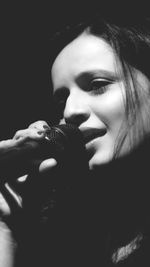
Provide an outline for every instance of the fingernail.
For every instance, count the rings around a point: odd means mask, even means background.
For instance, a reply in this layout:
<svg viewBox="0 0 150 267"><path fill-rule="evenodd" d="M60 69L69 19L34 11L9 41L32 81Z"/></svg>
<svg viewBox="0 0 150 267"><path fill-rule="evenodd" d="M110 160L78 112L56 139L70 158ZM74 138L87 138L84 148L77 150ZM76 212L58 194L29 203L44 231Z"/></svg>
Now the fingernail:
<svg viewBox="0 0 150 267"><path fill-rule="evenodd" d="M38 131L37 134L39 135L41 135L45 132L41 131Z"/></svg>
<svg viewBox="0 0 150 267"><path fill-rule="evenodd" d="M49 129L51 128L47 125L43 125L43 128L45 129Z"/></svg>

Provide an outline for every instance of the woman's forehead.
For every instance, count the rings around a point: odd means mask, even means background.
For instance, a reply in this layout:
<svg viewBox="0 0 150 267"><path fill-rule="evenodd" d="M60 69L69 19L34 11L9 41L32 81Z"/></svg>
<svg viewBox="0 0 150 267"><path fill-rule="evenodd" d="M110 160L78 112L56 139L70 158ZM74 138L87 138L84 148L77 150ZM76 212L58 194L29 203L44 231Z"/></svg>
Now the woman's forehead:
<svg viewBox="0 0 150 267"><path fill-rule="evenodd" d="M92 71L92 69L100 69L108 71L115 72L116 55L111 46L103 39L99 37L95 36L91 34L83 33L78 37L70 43L59 53L54 62L52 68L52 78L59 75L63 76L68 74L71 72L76 73L74 72Z"/></svg>

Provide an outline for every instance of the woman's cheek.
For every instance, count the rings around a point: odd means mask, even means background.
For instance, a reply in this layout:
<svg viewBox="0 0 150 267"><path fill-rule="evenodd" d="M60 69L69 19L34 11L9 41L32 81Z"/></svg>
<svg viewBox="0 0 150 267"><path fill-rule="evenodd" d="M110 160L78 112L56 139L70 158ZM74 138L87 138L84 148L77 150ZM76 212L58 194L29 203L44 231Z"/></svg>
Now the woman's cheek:
<svg viewBox="0 0 150 267"><path fill-rule="evenodd" d="M99 119L100 120L110 129L114 128L114 126L118 128L118 127L122 125L122 123L125 119L125 107L123 99L122 94L117 92L112 92L114 93L105 94L105 95L98 98L97 99L93 104L93 108L94 112Z"/></svg>

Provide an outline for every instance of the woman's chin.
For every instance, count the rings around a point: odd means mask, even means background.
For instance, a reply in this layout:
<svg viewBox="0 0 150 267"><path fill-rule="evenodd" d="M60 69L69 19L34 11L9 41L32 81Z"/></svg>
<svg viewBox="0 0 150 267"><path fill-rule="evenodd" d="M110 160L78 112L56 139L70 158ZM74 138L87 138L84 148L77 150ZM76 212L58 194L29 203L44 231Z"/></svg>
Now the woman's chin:
<svg viewBox="0 0 150 267"><path fill-rule="evenodd" d="M89 161L89 169L92 170L90 171L95 170L103 165L109 164L112 160L113 158L112 153L110 156L110 153L106 153L107 152L103 153L97 153L93 155Z"/></svg>

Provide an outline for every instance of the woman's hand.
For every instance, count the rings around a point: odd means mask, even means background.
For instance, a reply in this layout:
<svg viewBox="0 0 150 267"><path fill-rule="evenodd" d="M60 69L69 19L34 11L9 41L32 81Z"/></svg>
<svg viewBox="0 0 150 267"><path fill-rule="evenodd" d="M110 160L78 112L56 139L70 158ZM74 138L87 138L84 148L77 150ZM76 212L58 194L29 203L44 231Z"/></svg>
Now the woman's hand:
<svg viewBox="0 0 150 267"><path fill-rule="evenodd" d="M36 140L36 141L44 139L46 132L46 131L50 129L49 125L44 121L38 121L34 123L33 123L26 129L20 130L16 132L12 139L6 140L0 142L0 157L4 155L5 153L10 151L14 148L18 148L20 147L28 141L31 140ZM18 184L22 185L26 182L27 175L26 175L22 177L16 177L16 179L17 180L13 183L13 188L11 183L7 183L3 184L0 185L0 214L4 215L9 215L17 209L22 207L22 197L19 192L15 189L19 187L18 186ZM38 170L39 174L43 174L47 172L51 172L57 166L57 162L54 158L50 158L41 162ZM17 186L16 188L14 185L15 182L16 182Z"/></svg>
<svg viewBox="0 0 150 267"><path fill-rule="evenodd" d="M47 159L43 161L42 162L39 166L39 173L43 174L48 171L49 171L57 165L57 161L53 158L48 158L50 159ZM50 130L50 126L44 121L38 121L36 122L31 124L29 127L30 130L35 130L39 132L39 133L43 131L43 129L45 134L47 130Z"/></svg>
<svg viewBox="0 0 150 267"><path fill-rule="evenodd" d="M40 120L40 121L35 122L30 125L29 126L27 129L17 131L15 135L14 136L12 141L15 141L19 143L17 144L22 144L26 142L26 141L33 140L39 140L44 139L45 135L48 129L49 131L50 129L50 128L48 124L44 121ZM41 162L41 163L39 166L39 173L41 173L41 174L48 171L52 168L56 166L57 164L56 160L54 158L50 158Z"/></svg>
<svg viewBox="0 0 150 267"><path fill-rule="evenodd" d="M16 229L22 229L22 232L24 232L24 227L26 223L23 223L23 230L22 228L20 220L18 216L18 211L22 210L24 203L24 198L28 199L29 203L29 208L31 203L31 210L33 206L31 202L35 198L36 180L32 181L32 185L35 185L31 189L23 191L21 188L23 189L28 179L33 178L29 176L25 175L21 177L16 177L16 180L6 182L5 183L1 173L0 174L0 228L0 266L13 267L15 258L17 245L17 240L15 235L14 237L14 232L19 231ZM0 159L4 157L10 153L14 150L18 149L22 149L23 145L26 145L26 142L33 140L39 141L45 138L46 131L50 128L45 121L38 121L33 123L26 129L20 130L16 132L13 138L8 140L0 141ZM57 164L56 160L52 158L43 161L40 164L37 171L39 173L38 177L38 181L43 178L42 174L48 171L49 172L53 171ZM30 182L28 185L30 186ZM9 166L6 167L9 168Z"/></svg>
<svg viewBox="0 0 150 267"><path fill-rule="evenodd" d="M49 175L54 171L57 165L57 161L53 158L49 158L41 162L36 171L37 176L32 175L25 175L21 177L17 177L11 181L11 179L6 182L0 174L1 179L0 180L0 266L13 267L15 259L16 251L18 244L18 239L22 235L24 239L24 229L28 230L32 236L32 219L36 221L36 208L33 204L40 205L39 201L43 196L44 193L39 185L45 185L42 179L47 176L45 175L48 171L48 179L54 175ZM39 141L45 138L46 131L50 129L49 125L44 121L38 121L33 123L26 129L20 130L16 132L12 139L0 141L0 159L1 159L10 153L17 148L21 150L24 145L28 142L34 140L38 142ZM28 222L29 220L31 224L31 231ZM39 188L38 194L35 194ZM38 186L35 186L37 182ZM22 213L19 211L25 211Z"/></svg>

